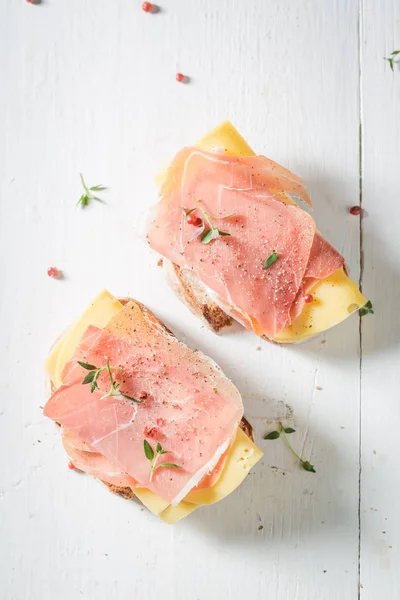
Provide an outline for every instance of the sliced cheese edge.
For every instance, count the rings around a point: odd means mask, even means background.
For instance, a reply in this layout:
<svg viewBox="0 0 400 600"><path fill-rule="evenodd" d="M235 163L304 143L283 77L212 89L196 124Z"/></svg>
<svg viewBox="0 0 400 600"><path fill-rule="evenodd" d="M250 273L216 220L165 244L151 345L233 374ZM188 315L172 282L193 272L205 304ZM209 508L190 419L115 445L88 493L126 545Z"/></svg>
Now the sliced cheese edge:
<svg viewBox="0 0 400 600"><path fill-rule="evenodd" d="M223 470L220 477L214 485L210 488L190 491L185 498L186 501L196 504L212 504L217 502L232 493L244 480L253 466L262 458L263 453L246 434L244 431L239 428L234 442L228 456Z"/></svg>
<svg viewBox="0 0 400 600"><path fill-rule="evenodd" d="M73 356L83 334L89 325L92 325L102 329L106 326L110 319L117 314L122 307L122 304L106 290L102 290L96 297L81 316L69 329L63 337L59 339L51 350L46 360L45 365L46 370L55 387L59 387L62 383L61 374L64 366Z"/></svg>
<svg viewBox="0 0 400 600"><path fill-rule="evenodd" d="M318 282L311 291L314 297L314 302L304 306L302 313L274 340L281 343L290 343L302 341L314 336L345 320L350 314L366 304L367 300L359 290L357 284L347 276L342 267L329 277ZM236 129L229 121L225 121L198 141L195 146L205 151L210 151L214 148L221 147L228 155L239 156L250 156L255 154L247 143Z"/></svg>
<svg viewBox="0 0 400 600"><path fill-rule="evenodd" d="M146 488L135 488L131 490L148 510L168 523L174 523L193 511L202 504L211 504L226 497L244 480L250 469L262 457L262 453L242 430L238 428L238 433L230 451L223 471L216 484L211 488L189 493L187 497L175 507L170 506L166 501ZM90 325L103 329L122 307L121 303L106 290L102 290L77 321L70 328L64 336L57 342L48 355L45 366L48 375L55 386L61 385L61 374L65 364L72 358L82 336L85 331Z"/></svg>
<svg viewBox="0 0 400 600"><path fill-rule="evenodd" d="M159 515L160 520L161 519L168 524L172 524L180 520L188 515L201 506L184 501L182 501L176 506L170 506Z"/></svg>

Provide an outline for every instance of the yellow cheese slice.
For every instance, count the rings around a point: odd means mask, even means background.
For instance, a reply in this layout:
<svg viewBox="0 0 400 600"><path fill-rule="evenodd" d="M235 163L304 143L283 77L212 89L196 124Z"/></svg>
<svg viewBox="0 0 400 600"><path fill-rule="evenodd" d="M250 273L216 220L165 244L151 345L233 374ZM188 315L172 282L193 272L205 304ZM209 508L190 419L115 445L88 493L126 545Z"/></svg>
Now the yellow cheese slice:
<svg viewBox="0 0 400 600"><path fill-rule="evenodd" d="M164 500L160 497L151 491L145 488L132 488L133 492L136 496L150 512L157 516L164 511L170 506L170 503Z"/></svg>
<svg viewBox="0 0 400 600"><path fill-rule="evenodd" d="M107 291L103 289L77 321L55 345L50 352L45 363L45 369L55 387L59 387L62 383L61 378L61 373L66 363L72 358L81 338L83 334L90 325L103 329L113 316L122 308L122 304Z"/></svg>
<svg viewBox="0 0 400 600"><path fill-rule="evenodd" d="M262 457L262 453L242 430L238 429L237 437L231 449L224 469L215 486L206 490L193 491L180 503L174 507L157 495L145 488L136 488L132 490L137 497L148 510L168 523L174 523L192 512L202 504L211 504L226 497L244 480L250 469ZM121 303L104 289L94 300L80 318L58 342L51 351L46 361L46 369L49 376L56 387L61 384L61 373L65 364L72 358L82 336L88 326L92 325L103 329L122 307Z"/></svg>
<svg viewBox="0 0 400 600"><path fill-rule="evenodd" d="M248 144L232 124L230 121L226 121L201 138L195 145L197 147L205 151L211 152L215 148L222 148L226 154L232 156L251 156L255 154Z"/></svg>
<svg viewBox="0 0 400 600"><path fill-rule="evenodd" d="M305 306L302 312L291 325L284 330L275 340L281 343L292 343L307 339L343 321L354 311L366 304L367 300L360 292L355 282L346 276L342 268L326 279L319 281L312 290L315 301ZM250 156L255 154L239 133L230 122L226 121L202 138L195 146L208 152L214 148L221 147L228 155ZM353 306L353 310L348 310L349 306Z"/></svg>
<svg viewBox="0 0 400 600"><path fill-rule="evenodd" d="M182 519L195 510L200 507L200 505L192 504L185 501L181 501L176 507L170 506L164 511L158 517L170 525Z"/></svg>
<svg viewBox="0 0 400 600"><path fill-rule="evenodd" d="M275 340L284 343L306 339L339 323L365 304L366 300L359 290L357 284L347 276L341 268L325 279L317 283L311 291L313 302L305 305L301 313Z"/></svg>
<svg viewBox="0 0 400 600"><path fill-rule="evenodd" d="M263 454L261 451L243 431L239 428L237 432L236 438L227 458L222 474L218 480L212 487L202 490L192 490L185 498L186 501L196 504L212 504L221 500L235 490L243 481L248 474L251 468L262 458Z"/></svg>

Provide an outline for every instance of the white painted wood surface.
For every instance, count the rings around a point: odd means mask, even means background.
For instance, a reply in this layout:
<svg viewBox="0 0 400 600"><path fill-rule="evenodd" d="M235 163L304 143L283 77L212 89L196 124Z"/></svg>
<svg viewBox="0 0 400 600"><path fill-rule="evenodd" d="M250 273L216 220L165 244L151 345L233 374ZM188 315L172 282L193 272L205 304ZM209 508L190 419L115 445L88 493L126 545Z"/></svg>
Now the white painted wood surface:
<svg viewBox="0 0 400 600"><path fill-rule="evenodd" d="M166 1L157 15L143 14L138 0L46 0L35 7L21 0L0 0L0 260L2 279L0 299L1 354L0 445L0 600L136 599L197 600L242 599L315 600L398 599L400 595L398 432L400 426L398 326L400 240L398 233L398 186L400 147L400 71L392 73L382 58L400 46L400 9L397 0L350 0ZM94 480L68 471L58 432L41 414L45 391L42 363L51 342L103 286L120 295L130 294L147 304L179 334L214 357L241 390L265 457L238 492L216 507L202 509L175 526L167 526L136 506L108 494ZM286 165L307 180L320 230L343 252L356 280L360 269L360 220L346 211L362 197L363 290L373 301L377 314L362 321L361 336L357 316L308 344L284 349L263 343L242 330L218 338L203 328L170 293L151 253L133 232L133 220L155 200L154 174L180 146L190 143L226 117L231 119L255 149ZM285 412L285 402L294 410L297 433L293 439L318 468L316 476L300 470L280 442L263 442L262 437ZM106 183L105 205L97 204L84 211L74 206L80 194L79 171L91 184ZM64 270L66 278L58 283L45 274L52 263ZM175 83L177 70L191 76L189 85Z"/></svg>

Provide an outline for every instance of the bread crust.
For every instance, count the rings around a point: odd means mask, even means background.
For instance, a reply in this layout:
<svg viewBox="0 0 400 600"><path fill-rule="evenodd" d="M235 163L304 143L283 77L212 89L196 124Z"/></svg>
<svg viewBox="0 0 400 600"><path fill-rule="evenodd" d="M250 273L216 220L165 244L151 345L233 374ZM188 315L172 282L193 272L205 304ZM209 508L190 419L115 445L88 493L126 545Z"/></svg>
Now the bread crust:
<svg viewBox="0 0 400 600"><path fill-rule="evenodd" d="M190 271L180 268L179 266L164 258L161 263L171 288L179 298L189 309L196 316L201 319L205 325L217 333L223 329L232 325L233 321L232 317L223 311L212 299L204 286Z"/></svg>

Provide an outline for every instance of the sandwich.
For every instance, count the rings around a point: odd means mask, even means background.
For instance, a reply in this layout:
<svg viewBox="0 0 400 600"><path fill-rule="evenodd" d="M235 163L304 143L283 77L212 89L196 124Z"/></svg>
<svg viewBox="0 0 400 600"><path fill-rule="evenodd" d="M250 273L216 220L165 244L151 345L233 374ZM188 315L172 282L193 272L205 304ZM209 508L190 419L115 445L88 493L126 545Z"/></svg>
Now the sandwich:
<svg viewBox="0 0 400 600"><path fill-rule="evenodd" d="M125 498L139 501L163 521L174 523L200 507L220 501L240 485L263 454L254 443L251 425L243 418L243 403L239 392L212 360L200 352L191 349L177 339L165 325L147 308L133 299L117 299L105 290L98 295L80 318L54 345L46 361L46 369L52 392L44 408L44 414L58 424L65 450L74 467L96 478L113 492Z"/></svg>
<svg viewBox="0 0 400 600"><path fill-rule="evenodd" d="M277 343L291 343L306 340L341 322L366 304L366 300L348 274L344 259L321 235L312 216L296 204L298 199L312 206L302 180L280 165L265 157L256 155L231 123L225 122L195 144L178 152L168 167L159 176L160 198L147 237L150 246L160 255L170 285L182 301L215 332L221 331L235 320L264 339Z"/></svg>

